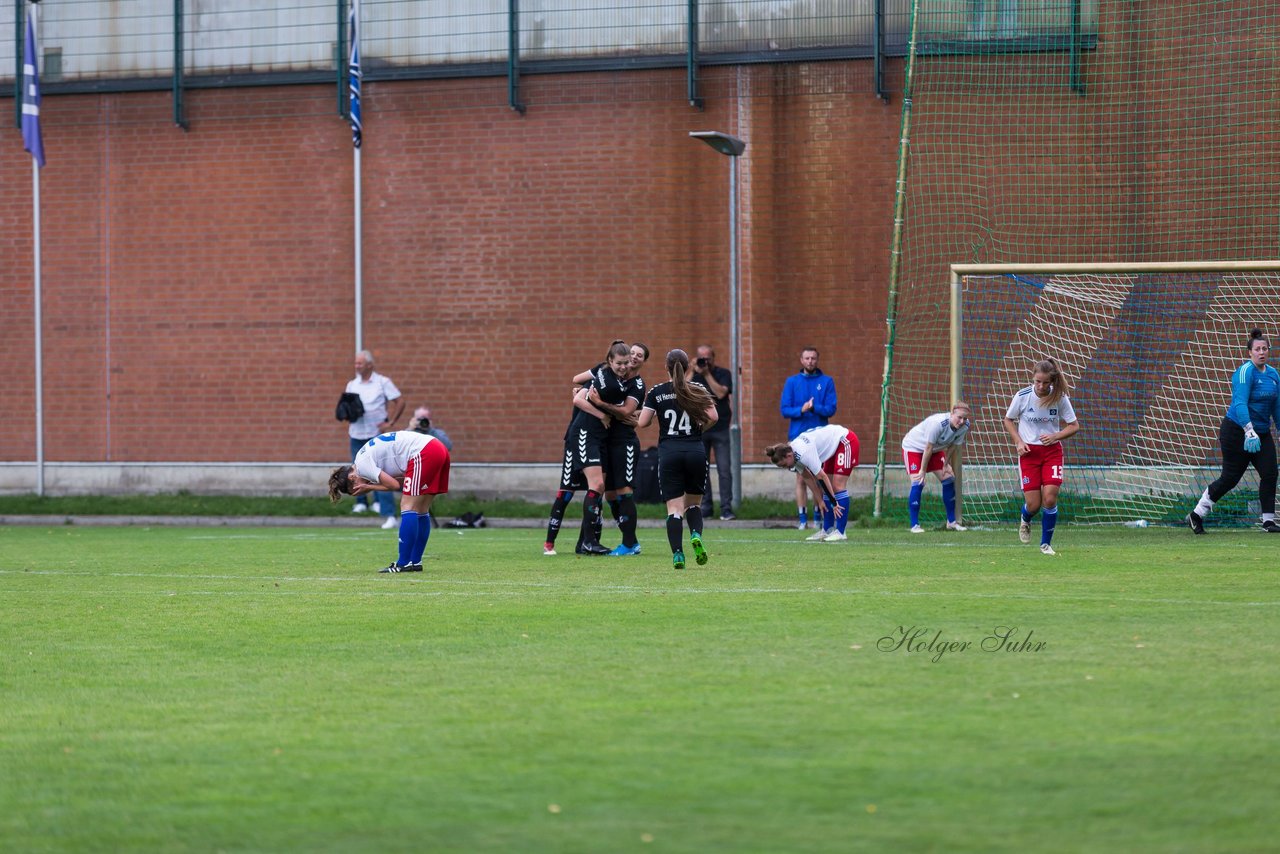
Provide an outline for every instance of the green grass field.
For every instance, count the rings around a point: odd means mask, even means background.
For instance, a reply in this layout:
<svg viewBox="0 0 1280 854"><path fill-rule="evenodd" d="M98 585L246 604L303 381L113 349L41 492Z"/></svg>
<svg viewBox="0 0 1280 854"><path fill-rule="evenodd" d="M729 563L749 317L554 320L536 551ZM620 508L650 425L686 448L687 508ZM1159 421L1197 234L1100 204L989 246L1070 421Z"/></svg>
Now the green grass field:
<svg viewBox="0 0 1280 854"><path fill-rule="evenodd" d="M912 536L900 529L857 529L847 544L804 544L798 531L707 529L710 565L672 571L662 530L641 529L646 554L633 558L541 557L541 530L436 530L421 576L375 575L393 556L394 537L378 530L0 527L0 851L516 851L520 852L1259 851L1277 847L1280 600L1274 543L1258 532L1219 532L1195 539L1180 529L1059 529L1057 559L1020 544L1009 530ZM1002 626L1017 629L1001 650L982 649ZM967 649L920 649L938 635Z"/></svg>

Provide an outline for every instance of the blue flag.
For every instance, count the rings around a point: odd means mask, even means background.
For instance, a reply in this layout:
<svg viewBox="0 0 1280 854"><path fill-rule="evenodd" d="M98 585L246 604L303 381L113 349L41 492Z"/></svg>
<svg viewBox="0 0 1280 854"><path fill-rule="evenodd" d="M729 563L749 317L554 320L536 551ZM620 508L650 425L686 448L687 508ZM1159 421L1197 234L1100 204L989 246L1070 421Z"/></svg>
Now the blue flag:
<svg viewBox="0 0 1280 854"><path fill-rule="evenodd" d="M349 117L352 129L353 146L360 149L362 142L361 94L361 72L359 52L358 13L358 1L353 0L350 13L350 38L349 83L350 98Z"/></svg>
<svg viewBox="0 0 1280 854"><path fill-rule="evenodd" d="M38 75L38 56L36 52L32 15L28 14L27 20L24 51L21 128L24 144L24 149L31 153L39 167L46 165L39 117L41 100Z"/></svg>

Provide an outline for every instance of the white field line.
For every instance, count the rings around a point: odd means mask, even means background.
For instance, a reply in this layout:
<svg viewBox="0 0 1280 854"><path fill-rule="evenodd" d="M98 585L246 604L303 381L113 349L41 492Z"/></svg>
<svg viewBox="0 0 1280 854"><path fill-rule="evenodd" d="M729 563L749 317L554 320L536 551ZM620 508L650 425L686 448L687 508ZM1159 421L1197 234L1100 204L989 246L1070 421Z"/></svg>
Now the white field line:
<svg viewBox="0 0 1280 854"><path fill-rule="evenodd" d="M862 588L836 589L821 587L672 587L620 585L599 585L588 587L571 587L545 582L507 582L428 577L387 579L387 583L408 584L418 588L426 585L443 584L515 589L438 590L420 589L392 591L362 590L307 590L255 589L251 590L113 591L147 596L206 595L212 596L295 595L336 596L363 595L372 596L471 597L661 595L791 595L860 596L888 598L930 597L979 600L994 599L1058 602L1119 602L1156 605L1239 607L1278 607L1280 601L1253 601L1237 602L1216 600L1077 594L990 593L967 591L904 591L870 590ZM256 577L198 574L101 573L51 570L30 571L0 570L0 575L103 577L181 580L211 580L302 583L319 582L370 583L369 577ZM29 592L33 595L48 596L49 590L8 592Z"/></svg>

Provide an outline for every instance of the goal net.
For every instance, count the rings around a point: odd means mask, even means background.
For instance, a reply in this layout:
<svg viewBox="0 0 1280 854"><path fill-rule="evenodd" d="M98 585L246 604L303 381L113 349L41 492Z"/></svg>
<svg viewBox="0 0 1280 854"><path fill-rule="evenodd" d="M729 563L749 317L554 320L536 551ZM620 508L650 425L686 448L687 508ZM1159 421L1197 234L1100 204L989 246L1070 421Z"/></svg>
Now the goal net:
<svg viewBox="0 0 1280 854"><path fill-rule="evenodd" d="M1002 421L1013 395L1030 383L1032 365L1046 356L1058 359L1071 385L1071 400L1082 427L1065 445L1067 472L1060 503L1066 519L1076 523L1175 522L1183 518L1201 492L1220 473L1219 426L1231 401L1230 375L1245 360L1250 328L1259 327L1273 335L1280 326L1280 261L1210 264L955 265L952 269L951 332L951 391L973 405L973 422L964 453L961 480L964 519L970 522L1005 522L1015 519L1021 499L1014 447ZM1259 514L1256 473L1251 472L1218 506L1211 520L1218 525L1256 523Z"/></svg>

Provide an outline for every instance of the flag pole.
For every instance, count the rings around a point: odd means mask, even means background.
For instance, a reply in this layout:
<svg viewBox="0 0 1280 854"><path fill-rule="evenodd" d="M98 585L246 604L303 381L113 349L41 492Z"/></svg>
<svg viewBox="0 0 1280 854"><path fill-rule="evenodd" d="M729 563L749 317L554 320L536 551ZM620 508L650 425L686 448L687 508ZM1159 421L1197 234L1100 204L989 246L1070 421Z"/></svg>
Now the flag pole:
<svg viewBox="0 0 1280 854"><path fill-rule="evenodd" d="M353 148L353 169L354 229L353 238L355 330L355 352L363 351L363 288L362 265L362 207L361 150L362 140L361 83L362 77L359 42L360 25L359 0L352 0L350 16L350 59L348 73L349 77L350 105L349 116L352 128Z"/></svg>
<svg viewBox="0 0 1280 854"><path fill-rule="evenodd" d="M33 183L32 199L34 303L35 359L34 369L36 456L36 494L43 497L45 490L45 477L42 340L42 271L40 171L45 161L39 117L40 97L38 74L38 53L36 48L37 0L29 6L23 54L22 117L21 121L24 147L32 155Z"/></svg>

